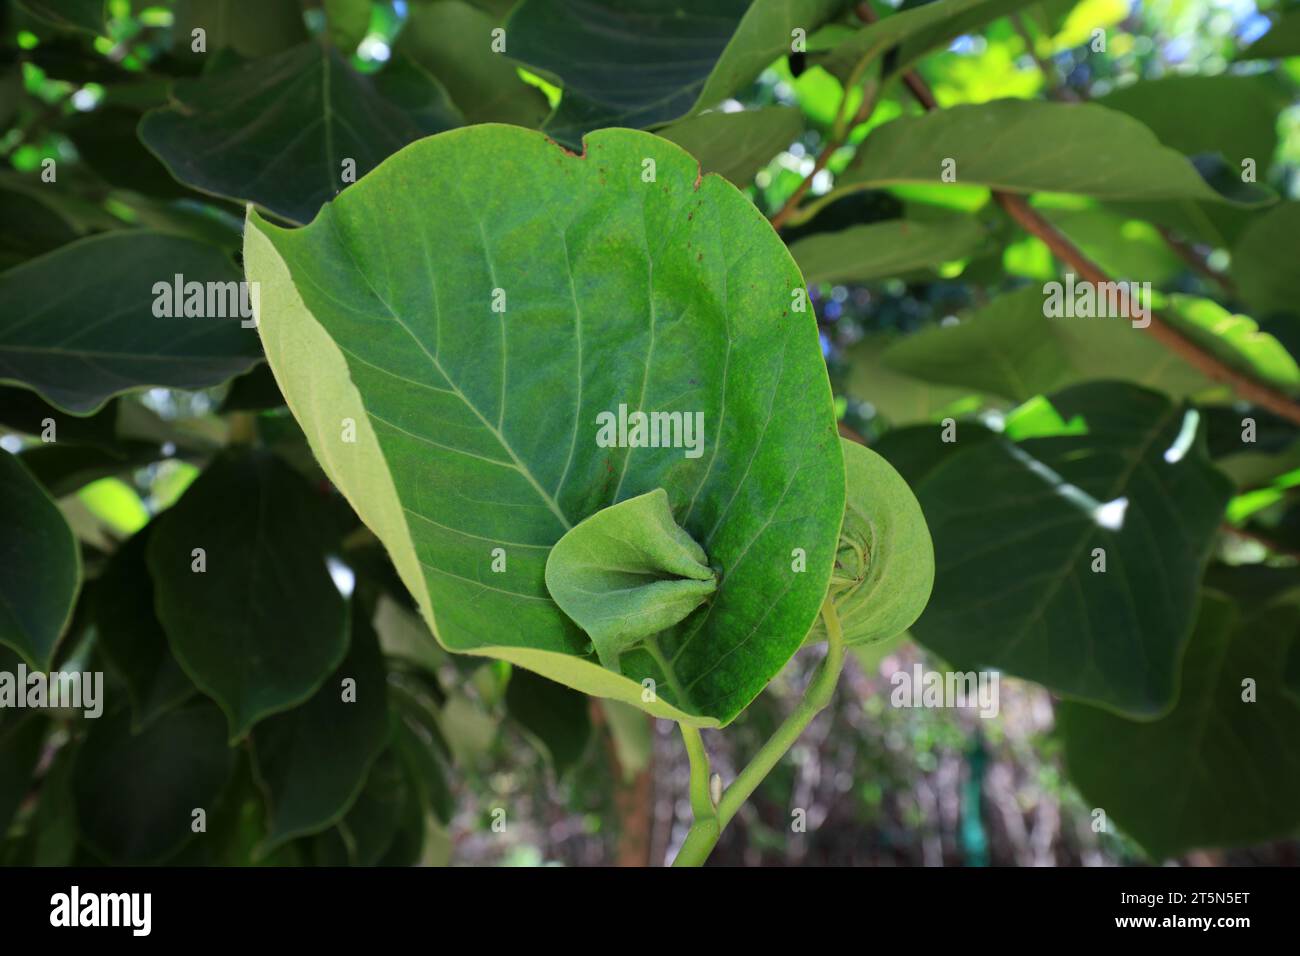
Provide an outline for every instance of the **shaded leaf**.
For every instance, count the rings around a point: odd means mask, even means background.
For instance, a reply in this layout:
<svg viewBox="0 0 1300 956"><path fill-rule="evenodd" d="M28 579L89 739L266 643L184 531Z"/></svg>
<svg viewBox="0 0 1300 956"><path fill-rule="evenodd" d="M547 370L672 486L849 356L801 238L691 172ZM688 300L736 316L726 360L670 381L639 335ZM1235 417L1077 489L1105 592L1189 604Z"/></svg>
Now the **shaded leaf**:
<svg viewBox="0 0 1300 956"><path fill-rule="evenodd" d="M545 131L562 142L576 145L588 131L601 127L620 126L643 128L669 122L717 104L746 85L774 60L791 51L791 29L801 28L810 34L842 5L836 0L702 0L686 6L654 0L637 0L631 3L608 0L526 0L514 9L506 25L509 55L562 81L565 93L558 109L546 124Z"/></svg>
<svg viewBox="0 0 1300 956"><path fill-rule="evenodd" d="M194 810L213 811L234 769L236 752L226 746L225 722L218 708L203 700L182 708L133 735L127 709L93 721L77 756L73 785L82 837L95 852L111 862L128 865L160 862L173 854L193 838Z"/></svg>
<svg viewBox="0 0 1300 956"><path fill-rule="evenodd" d="M0 449L0 525L5 529L0 538L0 644L12 648L34 669L47 671L53 660L55 648L72 615L82 573L79 548L72 532L55 503L15 456Z"/></svg>
<svg viewBox="0 0 1300 956"><path fill-rule="evenodd" d="M1300 243L1300 202L1285 202L1268 211L1251 222L1244 230L1232 250L1231 275L1243 300L1262 317L1281 312L1300 315L1300 271L1295 268L1295 250Z"/></svg>
<svg viewBox="0 0 1300 956"><path fill-rule="evenodd" d="M1098 807L1159 860L1199 847L1244 845L1293 831L1300 825L1300 751L1294 730L1300 725L1300 701L1285 692L1284 662L1287 650L1300 626L1300 609L1286 603L1239 615L1231 600L1206 591L1181 670L1181 691L1176 707L1166 715L1151 721L1132 721L1094 707L1065 701L1057 707L1057 725L1071 778L1089 803ZM1254 680L1256 700L1246 703L1243 680Z"/></svg>
<svg viewBox="0 0 1300 956"><path fill-rule="evenodd" d="M346 187L343 162L353 160L358 178L412 140L459 125L460 118L439 84L422 69L398 57L376 76L356 73L335 48L310 41L279 54L178 83L173 90L174 104L146 113L138 135L182 183L208 193L254 203L298 223L312 220L321 204Z"/></svg>
<svg viewBox="0 0 1300 956"><path fill-rule="evenodd" d="M1015 445L1003 439L980 441L963 449L961 425L952 451L914 484L934 540L937 579L930 604L913 629L915 638L962 670L995 667L1040 683L1063 696L1080 699L1135 716L1150 717L1167 711L1176 698L1178 665L1193 624L1194 603L1204 566L1231 490L1230 482L1207 462L1198 413L1144 389L1116 382L1076 386L1051 396L1048 409L1061 427L1037 427Z"/></svg>
<svg viewBox="0 0 1300 956"><path fill-rule="evenodd" d="M375 633L362 612L354 609L349 654L310 700L293 710L266 718L253 734L254 769L268 800L268 847L290 839L322 830L342 817L364 785L370 766L387 743L390 732L385 669ZM345 693L344 681L351 681L350 693Z"/></svg>
<svg viewBox="0 0 1300 956"><path fill-rule="evenodd" d="M114 671L124 681L131 704L133 728L138 729L193 695L196 689L173 657L164 631L154 611L154 588L146 561L148 543L155 526L150 525L121 545L95 583L90 598L91 614L97 631L99 644Z"/></svg>
<svg viewBox="0 0 1300 956"><path fill-rule="evenodd" d="M85 238L0 274L0 381L17 382L38 392L46 401L75 414L93 413L114 395L149 386L203 389L249 369L261 355L255 331L241 327L241 318L158 317L154 312L156 282L172 286L178 273L186 283L237 283L239 273L218 249L187 239L139 229Z"/></svg>
<svg viewBox="0 0 1300 956"><path fill-rule="evenodd" d="M156 590L155 605L175 657L194 684L218 702L229 719L231 740L240 739L258 720L306 701L338 666L347 649L348 617L346 607L326 568L325 555L332 518L310 484L269 453L228 454L215 460L158 521L147 546L148 562ZM195 549L203 549L204 572L197 572Z"/></svg>
<svg viewBox="0 0 1300 956"><path fill-rule="evenodd" d="M507 712L537 740L553 765L557 777L565 774L584 754L591 732L588 697L580 693L521 668L512 671L506 692Z"/></svg>

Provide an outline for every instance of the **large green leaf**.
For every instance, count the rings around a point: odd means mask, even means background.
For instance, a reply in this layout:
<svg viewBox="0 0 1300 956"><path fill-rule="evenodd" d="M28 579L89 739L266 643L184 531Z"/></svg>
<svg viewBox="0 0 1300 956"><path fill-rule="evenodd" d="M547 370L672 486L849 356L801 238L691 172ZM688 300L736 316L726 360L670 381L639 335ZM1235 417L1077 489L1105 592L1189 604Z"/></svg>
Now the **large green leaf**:
<svg viewBox="0 0 1300 956"><path fill-rule="evenodd" d="M719 573L710 567L705 551L674 521L667 493L660 488L604 508L575 525L556 542L548 557L545 572L546 587L553 600L591 638L601 665L619 672L620 655L683 620L717 590Z"/></svg>
<svg viewBox="0 0 1300 956"><path fill-rule="evenodd" d="M808 36L843 4L835 0L679 0L524 0L507 21L507 54L562 80L565 91L559 107L546 124L546 132L563 142L576 144L587 131L606 126L648 127L665 123L718 104L754 79L772 61L792 50L792 30L802 28Z"/></svg>
<svg viewBox="0 0 1300 956"><path fill-rule="evenodd" d="M1057 711L1058 731L1064 740L1067 770L1087 801L1098 807L1157 858L1171 857L1198 847L1244 845L1293 833L1300 824L1300 746L1295 733L1300 724L1300 701L1286 693L1284 670L1286 654L1300 628L1300 609L1291 604L1276 604L1239 615L1232 601L1207 591L1201 602L1199 619L1181 667L1181 692L1175 709L1155 721L1132 721L1084 704L1064 702ZM1254 699L1247 701L1246 679L1254 683Z"/></svg>
<svg viewBox="0 0 1300 956"><path fill-rule="evenodd" d="M265 452L224 456L214 461L160 519L150 536L147 558L154 582L156 608L177 661L196 685L219 703L229 719L231 739L241 739L258 720L308 700L337 667L347 650L348 618L346 607L325 565L331 514L310 483L273 456Z"/></svg>
<svg viewBox="0 0 1300 956"><path fill-rule="evenodd" d="M890 639L908 630L924 609L933 586L935 565L933 547L921 508L908 484L884 457L857 443L843 439L846 473L846 511L829 592L847 645L870 644ZM818 617L808 640L823 640L826 636L824 618Z"/></svg>
<svg viewBox="0 0 1300 956"><path fill-rule="evenodd" d="M1232 276L1244 301L1262 317L1275 313L1288 313L1300 315L1300 270L1295 269L1295 250L1300 242L1300 202L1285 202L1268 211L1251 222L1244 230L1232 250Z"/></svg>
<svg viewBox="0 0 1300 956"><path fill-rule="evenodd" d="M1113 382L1072 387L1051 397L1048 411L1063 428L1036 427L1037 435L1014 444L1002 438L963 445L961 425L955 442L920 475L900 467L916 489L934 540L937 567L934 595L913 631L916 638L963 670L993 666L1045 685L1056 693L1145 718L1167 711L1176 697L1178 664L1193 623L1195 596L1214 535L1231 491L1231 483L1207 462L1198 413L1142 388ZM939 431L931 430L933 448L943 445Z"/></svg>
<svg viewBox="0 0 1300 956"><path fill-rule="evenodd" d="M344 161L353 160L358 178L413 139L458 125L462 120L440 85L423 69L400 57L375 76L356 73L334 47L310 41L285 52L175 84L172 105L150 111L140 123L139 136L182 183L202 191L253 203L298 223L310 221L322 203L345 188Z"/></svg>
<svg viewBox="0 0 1300 956"><path fill-rule="evenodd" d="M338 821L345 814L365 783L370 766L387 744L390 730L385 670L376 635L357 604L353 614L349 653L337 670L308 702L290 711L266 718L253 734L256 775L267 797L269 821L268 847L300 835L314 833Z"/></svg>
<svg viewBox="0 0 1300 956"><path fill-rule="evenodd" d="M76 539L55 503L15 456L0 449L0 525L4 530L0 538L0 644L14 649L31 667L44 670L51 665L56 645L71 616L81 577L80 551Z"/></svg>
<svg viewBox="0 0 1300 956"><path fill-rule="evenodd" d="M732 112L713 111L679 121L659 130L658 134L684 148L698 160L704 173L718 173L742 188L751 184L756 174L778 153L793 142L802 130L804 121L802 112L794 107L773 106L758 109Z"/></svg>
<svg viewBox="0 0 1300 956"><path fill-rule="evenodd" d="M527 127L540 127L551 110L541 90L522 82L514 62L492 50L492 31L498 25L494 17L460 0L441 0L436 3L411 4L409 15L396 47L397 53L409 56L443 81L453 101L469 123L504 122Z"/></svg>
<svg viewBox="0 0 1300 956"><path fill-rule="evenodd" d="M155 315L155 283L173 284L178 273L185 283L237 283L239 274L220 250L189 239L134 229L84 239L0 273L0 381L16 382L35 390L54 405L77 414L91 413L114 395L146 386L201 388L215 385L250 368L261 356L255 331L241 327L241 317L162 317Z"/></svg>
<svg viewBox="0 0 1300 956"><path fill-rule="evenodd" d="M449 649L501 657L590 694L619 698L661 715L706 724L733 718L793 654L817 613L828 583L844 501L843 471L826 373L811 312L797 311L803 281L780 241L753 205L724 179L699 175L697 163L678 147L647 134L615 129L589 135L584 158L566 153L537 133L487 124L415 143L333 203L307 228L288 232L250 215L245 256L249 277L261 283L261 333L279 384L325 470L385 545L434 633ZM677 521L723 572L716 597L648 648L623 655L621 676L590 660L588 639L551 600L542 577L550 548L573 524L611 504L662 487ZM603 417L617 415L679 412L678 447L600 447L596 441ZM807 573L791 571L796 546L807 552ZM658 696L643 700L640 680L654 679Z"/></svg>
<svg viewBox="0 0 1300 956"><path fill-rule="evenodd" d="M170 856L192 839L203 840L205 836L194 831L196 809L212 814L234 768L236 751L226 746L223 716L210 702L202 701L187 706L153 723L136 735L131 733L129 710L123 709L94 721L78 754L72 782L83 841L109 862L126 865L156 863Z"/></svg>
<svg viewBox="0 0 1300 956"><path fill-rule="evenodd" d="M970 104L890 121L873 131L838 180L831 198L852 190L908 184L942 184L946 160L957 184L979 185L1014 193L1043 191L1073 193L1106 199L1241 201L1214 190L1185 156L1161 144L1149 129L1126 114L1093 104L1071 104L1022 100L998 100L981 104ZM1262 189L1245 204L1267 202L1269 194Z"/></svg>
<svg viewBox="0 0 1300 956"><path fill-rule="evenodd" d="M975 219L955 218L932 222L918 222L900 219L855 226L836 232L818 233L796 241L789 247L808 284L823 282L863 282L899 276L970 256L984 243L986 232Z"/></svg>

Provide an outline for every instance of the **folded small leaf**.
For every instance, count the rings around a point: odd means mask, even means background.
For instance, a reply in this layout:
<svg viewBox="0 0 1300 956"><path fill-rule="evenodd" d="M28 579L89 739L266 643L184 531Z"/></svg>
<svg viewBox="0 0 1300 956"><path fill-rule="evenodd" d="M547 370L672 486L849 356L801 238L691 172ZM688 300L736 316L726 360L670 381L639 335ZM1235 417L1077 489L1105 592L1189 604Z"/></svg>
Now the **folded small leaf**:
<svg viewBox="0 0 1300 956"><path fill-rule="evenodd" d="M717 590L718 581L702 548L675 522L665 490L657 489L601 510L573 527L556 543L546 562L545 581L552 598L591 638L602 665L617 670L619 654L679 622Z"/></svg>
<svg viewBox="0 0 1300 956"><path fill-rule="evenodd" d="M847 644L870 644L889 639L907 630L926 607L934 580L934 551L922 509L908 484L887 460L860 444L842 439L846 471L846 510L829 591ZM808 641L826 639L824 619L818 616Z"/></svg>

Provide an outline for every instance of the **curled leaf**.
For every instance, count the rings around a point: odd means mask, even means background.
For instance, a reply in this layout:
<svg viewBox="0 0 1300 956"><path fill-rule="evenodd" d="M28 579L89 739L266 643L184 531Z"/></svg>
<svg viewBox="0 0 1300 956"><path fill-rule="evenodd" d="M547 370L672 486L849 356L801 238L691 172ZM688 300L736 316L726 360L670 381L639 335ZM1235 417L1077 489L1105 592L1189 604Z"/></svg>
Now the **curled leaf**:
<svg viewBox="0 0 1300 956"><path fill-rule="evenodd" d="M919 504L907 483L884 458L859 444L842 439L846 471L846 509L829 591L842 627L845 644L871 644L891 638L907 630L920 615L929 599L934 577L934 553L929 531ZM826 639L825 622L819 616L806 641L811 643Z"/></svg>
<svg viewBox="0 0 1300 956"><path fill-rule="evenodd" d="M597 512L572 528L554 546L546 562L545 579L548 591L560 608L589 635L602 665L618 671L618 658L623 652L684 619L718 589L718 579L703 549L675 522L665 489L660 488L616 504Z"/></svg>

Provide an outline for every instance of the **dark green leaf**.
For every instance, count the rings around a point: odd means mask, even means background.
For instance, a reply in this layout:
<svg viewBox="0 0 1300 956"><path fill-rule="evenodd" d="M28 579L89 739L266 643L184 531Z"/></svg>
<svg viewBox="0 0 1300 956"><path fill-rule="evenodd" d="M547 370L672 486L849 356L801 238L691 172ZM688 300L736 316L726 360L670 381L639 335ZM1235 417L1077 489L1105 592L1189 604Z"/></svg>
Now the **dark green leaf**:
<svg viewBox="0 0 1300 956"><path fill-rule="evenodd" d="M554 767L557 776L561 776L582 757L590 737L591 729L588 697L564 686L517 667L511 674L506 693L506 704L510 715L538 740Z"/></svg>
<svg viewBox="0 0 1300 956"><path fill-rule="evenodd" d="M1052 396L1046 410L1064 426L1018 442L983 441L948 456L915 486L934 540L937 566L934 596L912 633L960 669L996 667L1043 684L1059 694L1146 718L1165 712L1176 700L1178 664L1192 627L1195 596L1214 535L1231 490L1230 482L1207 462L1198 413L1144 389L1114 382L1076 386ZM1100 569L1098 549L1104 550L1105 572Z"/></svg>
<svg viewBox="0 0 1300 956"><path fill-rule="evenodd" d="M112 667L125 683L131 702L134 728L140 728L194 694L196 689L173 657L164 631L154 611L154 589L146 561L147 546L154 528L152 524L122 544L94 585L91 596L91 606L100 646Z"/></svg>
<svg viewBox="0 0 1300 956"><path fill-rule="evenodd" d="M1285 603L1240 616L1229 599L1206 591L1197 624L1181 668L1181 691L1176 708L1154 721L1131 721L1094 707L1066 702L1058 707L1057 720L1070 776L1086 798L1160 860L1200 847L1242 845L1282 836L1300 827L1300 746L1295 733L1300 724L1300 701L1286 693L1283 670L1286 653L1300 627L1300 608ZM1254 683L1254 699L1247 702L1246 680Z"/></svg>
<svg viewBox="0 0 1300 956"><path fill-rule="evenodd" d="M256 774L269 802L268 847L323 829L341 818L360 792L372 763L386 744L390 731L384 665L375 633L362 612L353 610L350 652L338 669L308 702L286 713L275 715L262 722L253 735Z"/></svg>
<svg viewBox="0 0 1300 956"><path fill-rule="evenodd" d="M47 670L52 662L56 645L70 619L81 578L80 552L76 539L55 503L15 456L0 449L0 525L5 531L0 537L0 644L14 649L33 669Z"/></svg>
<svg viewBox="0 0 1300 956"><path fill-rule="evenodd" d="M526 0L515 9L506 25L507 54L562 80L565 95L545 130L560 141L576 145L586 132L600 127L619 126L643 128L668 122L715 105L745 86L775 59L791 51L793 28L810 34L842 5L836 0L702 0L686 5L656 0Z"/></svg>
<svg viewBox="0 0 1300 956"><path fill-rule="evenodd" d="M236 283L239 277L232 264L218 249L191 240L142 230L119 232L83 239L0 274L0 381L16 382L33 389L54 405L76 414L92 413L114 395L148 386L199 388L215 385L249 368L261 355L255 331L241 327L240 317L161 317L155 314L155 283L167 284L169 292L178 273L185 283Z"/></svg>
<svg viewBox="0 0 1300 956"><path fill-rule="evenodd" d="M1232 277L1243 299L1262 317L1278 312L1300 315L1300 271L1295 268L1295 250L1300 243L1300 201L1280 204L1254 220L1245 228L1232 251Z"/></svg>
<svg viewBox="0 0 1300 956"><path fill-rule="evenodd" d="M325 565L329 511L310 484L269 453L219 457L198 477L175 506L159 518L148 543L148 562L156 590L155 603L175 658L196 685L219 703L229 718L231 739L241 739L258 720L301 703L313 695L341 661L347 649L348 617L346 607ZM206 570L194 571L200 558Z"/></svg>
<svg viewBox="0 0 1300 956"><path fill-rule="evenodd" d="M422 69L399 57L374 76L356 73L332 46L309 42L276 55L176 84L173 105L147 113L140 126L139 136L181 182L205 192L253 203L298 223L312 220L321 204L344 189L345 161L353 160L358 178L413 139L456 126L461 120L440 85Z"/></svg>
<svg viewBox="0 0 1300 956"><path fill-rule="evenodd" d="M196 809L211 814L234 768L236 752L226 745L225 722L218 708L205 701L188 705L149 725L137 734L131 734L129 710L123 709L94 721L77 757L73 786L83 840L97 853L110 862L129 865L159 862L176 852L190 840L205 838L194 833Z"/></svg>

